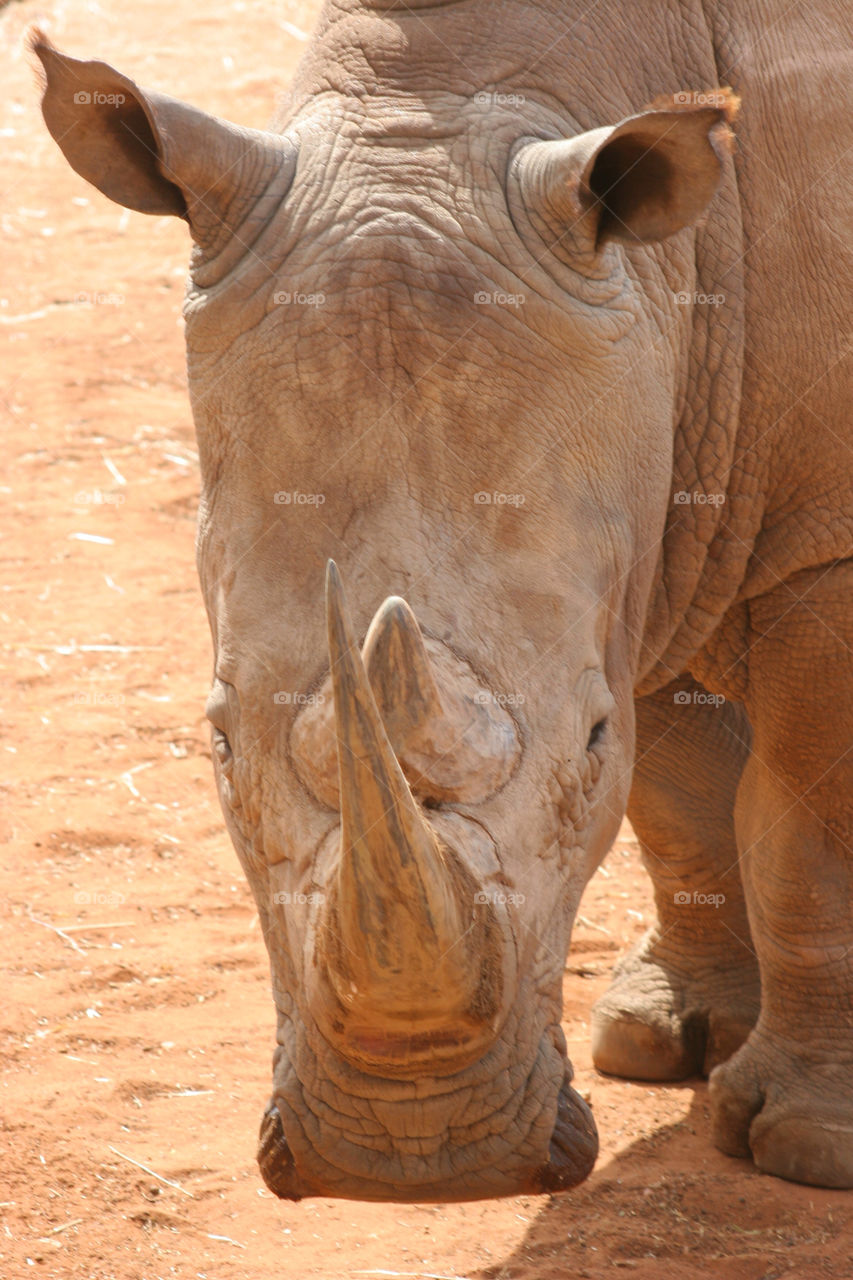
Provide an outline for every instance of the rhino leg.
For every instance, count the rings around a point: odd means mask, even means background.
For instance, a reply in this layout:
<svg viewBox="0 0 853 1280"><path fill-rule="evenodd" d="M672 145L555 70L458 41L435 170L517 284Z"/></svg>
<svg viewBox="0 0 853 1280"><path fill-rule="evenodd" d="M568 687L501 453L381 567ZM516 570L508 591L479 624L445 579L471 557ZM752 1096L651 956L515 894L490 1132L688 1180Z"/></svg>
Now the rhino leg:
<svg viewBox="0 0 853 1280"><path fill-rule="evenodd" d="M654 885L658 921L618 965L610 988L593 1009L592 1036L594 1064L603 1072L635 1079L672 1080L710 1071L742 1045L758 1015L760 999L758 968L751 940L738 863L733 814L738 781L749 753L750 727L741 705L712 699L701 686L686 676L638 702L636 763L628 813L640 841L643 859Z"/></svg>
<svg viewBox="0 0 853 1280"><path fill-rule="evenodd" d="M847 561L828 568L801 572L749 607L747 708L754 731L753 749L738 791L735 817L744 884L762 981L762 1015L743 1047L712 1074L710 1086L715 1143L728 1154L753 1157L760 1170L793 1180L828 1187L853 1187L853 730L853 616L853 563Z"/></svg>

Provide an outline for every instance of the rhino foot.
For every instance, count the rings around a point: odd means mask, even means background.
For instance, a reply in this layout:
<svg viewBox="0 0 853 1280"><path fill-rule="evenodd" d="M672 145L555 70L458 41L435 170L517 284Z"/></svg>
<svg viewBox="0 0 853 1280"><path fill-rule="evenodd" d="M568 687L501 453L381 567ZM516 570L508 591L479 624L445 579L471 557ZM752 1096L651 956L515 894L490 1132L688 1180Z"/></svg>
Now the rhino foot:
<svg viewBox="0 0 853 1280"><path fill-rule="evenodd" d="M812 1047L799 1042L780 1044L755 1031L731 1060L713 1070L710 1081L713 1139L718 1148L728 1155L752 1159L761 1171L795 1182L830 1188L853 1188L853 1089L850 1063L816 1053Z"/></svg>
<svg viewBox="0 0 853 1280"><path fill-rule="evenodd" d="M649 932L617 966L610 989L594 1005L592 1017L592 1050L595 1067L606 1074L652 1081L679 1080L699 1073L705 1075L732 1055L746 1039L757 1018L760 1005L760 986L756 967L745 962L733 965L731 956L699 959L688 976L664 956L656 929Z"/></svg>

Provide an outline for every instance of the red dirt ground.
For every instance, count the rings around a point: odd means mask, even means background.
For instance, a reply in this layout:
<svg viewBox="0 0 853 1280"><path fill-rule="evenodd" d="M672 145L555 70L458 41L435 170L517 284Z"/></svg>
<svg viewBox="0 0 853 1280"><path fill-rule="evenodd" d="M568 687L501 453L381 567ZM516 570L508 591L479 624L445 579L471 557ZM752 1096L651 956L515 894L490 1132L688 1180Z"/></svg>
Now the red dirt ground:
<svg viewBox="0 0 853 1280"><path fill-rule="evenodd" d="M47 3L4 7L3 281L0 294L5 454L2 631L5 678L2 726L4 863L2 868L3 1072L0 1276L115 1280L388 1277L542 1280L622 1274L665 1280L853 1277L853 1197L786 1184L721 1155L710 1146L706 1085L655 1087L600 1078L590 1067L588 1013L618 954L650 919L650 895L628 827L586 896L565 977L565 1027L580 1089L592 1098L603 1148L593 1177L571 1194L451 1206L369 1205L339 1201L277 1202L262 1185L254 1160L256 1130L268 1091L273 1022L266 958L253 904L219 818L202 710L211 668L208 636L192 557L198 471L185 385L179 313L188 245L182 223L122 212L70 172L41 124L34 72L20 40L27 23L45 20L55 41L77 56L105 57L141 81L246 124L263 125L301 50L315 10L313 1Z"/></svg>

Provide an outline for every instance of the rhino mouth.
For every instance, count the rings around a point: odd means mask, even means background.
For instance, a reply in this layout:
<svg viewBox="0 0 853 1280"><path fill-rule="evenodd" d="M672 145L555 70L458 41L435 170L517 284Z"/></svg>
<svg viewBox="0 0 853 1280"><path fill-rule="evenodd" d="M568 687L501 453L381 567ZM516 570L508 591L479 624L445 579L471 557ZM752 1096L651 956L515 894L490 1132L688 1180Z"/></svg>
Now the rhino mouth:
<svg viewBox="0 0 853 1280"><path fill-rule="evenodd" d="M591 1172L598 1154L598 1135L590 1108L570 1084L568 1076L558 1094L556 1119L545 1162L525 1168L509 1169L503 1178L493 1168L481 1180L468 1174L408 1184L380 1181L365 1173L364 1177L352 1176L343 1182L328 1184L300 1166L287 1139L279 1110L274 1100L268 1105L261 1122L257 1158L260 1171L266 1186L279 1198L294 1201L310 1196L327 1196L365 1201L424 1202L451 1202L527 1194L564 1192L581 1183Z"/></svg>

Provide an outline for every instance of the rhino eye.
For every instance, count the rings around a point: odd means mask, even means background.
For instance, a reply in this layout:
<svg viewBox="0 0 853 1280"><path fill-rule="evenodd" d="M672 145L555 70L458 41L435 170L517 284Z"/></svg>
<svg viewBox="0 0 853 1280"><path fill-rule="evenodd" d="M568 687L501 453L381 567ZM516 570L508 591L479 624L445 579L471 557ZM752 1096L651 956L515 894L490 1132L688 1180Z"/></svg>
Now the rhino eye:
<svg viewBox="0 0 853 1280"><path fill-rule="evenodd" d="M233 688L217 677L214 681L206 702L205 709L206 716L216 730L225 735L229 717L228 716L229 689L233 692Z"/></svg>
<svg viewBox="0 0 853 1280"><path fill-rule="evenodd" d="M604 735L607 725L607 719L605 718L597 722L591 730L586 749L590 751L596 747L601 741Z"/></svg>
<svg viewBox="0 0 853 1280"><path fill-rule="evenodd" d="M225 771L229 771L233 765L233 756L232 749L226 734L218 728L214 728L212 736L213 749L221 767Z"/></svg>
<svg viewBox="0 0 853 1280"><path fill-rule="evenodd" d="M214 725L212 732L212 748L218 764L222 798L229 808L236 811L242 807L240 796L234 785L233 777L234 769L234 758L231 745L225 732Z"/></svg>

